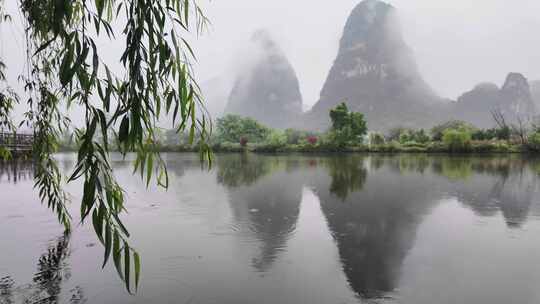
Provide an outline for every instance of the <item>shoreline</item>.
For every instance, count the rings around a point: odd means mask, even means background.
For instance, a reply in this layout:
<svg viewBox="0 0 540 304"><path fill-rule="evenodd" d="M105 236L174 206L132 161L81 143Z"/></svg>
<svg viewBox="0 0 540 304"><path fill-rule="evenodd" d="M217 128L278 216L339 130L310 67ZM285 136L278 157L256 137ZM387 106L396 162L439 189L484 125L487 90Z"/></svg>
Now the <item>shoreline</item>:
<svg viewBox="0 0 540 304"><path fill-rule="evenodd" d="M503 155L507 154L512 155L540 155L540 153L529 149L525 146L519 145L506 145L502 146L494 145L471 146L470 148L462 150L453 150L447 147L441 145L421 147L413 147L391 146L387 145L381 146L330 147L312 146L250 146L244 147L233 145L225 147L215 146L211 148L211 152L221 154L234 153L273 154L356 154L433 154L468 155ZM201 151L196 147L159 147L156 151L162 153L197 153ZM78 149L74 147L62 147L57 152L78 152ZM113 149L109 152L120 152L117 149Z"/></svg>

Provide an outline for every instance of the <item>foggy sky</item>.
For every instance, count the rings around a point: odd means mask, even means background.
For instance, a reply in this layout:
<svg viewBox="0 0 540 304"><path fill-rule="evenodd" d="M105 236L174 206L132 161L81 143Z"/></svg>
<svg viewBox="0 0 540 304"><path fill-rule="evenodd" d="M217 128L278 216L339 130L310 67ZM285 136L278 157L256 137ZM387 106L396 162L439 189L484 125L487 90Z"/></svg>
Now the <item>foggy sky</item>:
<svg viewBox="0 0 540 304"><path fill-rule="evenodd" d="M501 86L508 72L522 72L529 80L540 79L540 39L538 35L540 0L389 0L397 9L403 29L405 39L414 52L422 74L426 80L440 96L454 99L480 82L491 81ZM265 28L269 30L285 52L297 72L305 104L312 105L318 100L320 91L337 53L339 40L348 16L359 0L316 1L312 0L213 0L207 6L207 13L213 24L208 33L196 43L199 60L197 74L203 80L218 76L233 77L234 67L240 60L236 54L256 29Z"/></svg>
<svg viewBox="0 0 540 304"><path fill-rule="evenodd" d="M521 72L530 80L540 79L540 19L537 15L540 11L540 0L387 0L397 8L407 43L413 50L423 76L440 96L454 99L480 82L490 81L501 85L508 72ZM199 60L196 66L197 78L201 81L219 77L231 82L237 69L245 58L241 50L255 30L263 28L268 29L288 57L297 73L305 104L311 106L318 100L320 91L337 53L338 45L347 17L360 0L199 0L212 23L207 33L193 43ZM0 28L0 42L9 41L0 45L0 54L8 65L8 74L13 86L19 73L24 70L22 57L24 53L22 27L17 25ZM16 4L15 0L5 3L13 8ZM124 45L115 42L119 49Z"/></svg>

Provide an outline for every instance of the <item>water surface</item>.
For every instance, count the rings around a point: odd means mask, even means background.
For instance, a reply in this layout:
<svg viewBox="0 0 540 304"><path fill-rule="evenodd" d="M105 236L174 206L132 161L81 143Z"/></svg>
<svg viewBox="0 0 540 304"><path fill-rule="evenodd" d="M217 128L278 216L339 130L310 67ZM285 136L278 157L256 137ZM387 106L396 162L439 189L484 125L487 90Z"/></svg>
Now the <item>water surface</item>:
<svg viewBox="0 0 540 304"><path fill-rule="evenodd" d="M203 168L194 154L165 154L172 182L168 192L153 186L146 189L140 177L131 175L131 160L116 157L113 164L117 178L126 189L129 214L123 217L133 236L131 242L143 257L142 284L136 296L127 294L112 267L100 268L103 251L90 227L77 225L71 235L64 235L54 216L40 204L32 187L32 164L23 162L0 164L0 242L0 303L143 303L267 304L398 303L410 304L453 303L500 304L513 303L540 303L540 160L521 156L463 157L408 155L396 156L302 156L218 155L212 169ZM77 224L77 206L80 199L79 183L65 186L74 202L72 210ZM61 169L69 172L74 164L74 154L59 154Z"/></svg>

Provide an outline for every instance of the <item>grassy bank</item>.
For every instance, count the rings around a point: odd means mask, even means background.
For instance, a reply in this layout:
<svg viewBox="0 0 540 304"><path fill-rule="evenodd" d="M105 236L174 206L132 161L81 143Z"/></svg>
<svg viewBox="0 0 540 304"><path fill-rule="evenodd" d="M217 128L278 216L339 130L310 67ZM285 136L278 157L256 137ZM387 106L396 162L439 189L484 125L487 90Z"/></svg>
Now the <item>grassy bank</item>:
<svg viewBox="0 0 540 304"><path fill-rule="evenodd" d="M349 111L345 104L341 104L330 111L331 127L324 132L293 129L272 129L250 118L233 115L227 115L217 120L215 132L203 135L173 130L157 130L147 139L148 149L163 152L198 152L200 146L208 147L216 153L238 152L269 153L427 153L449 153L472 154L501 153L540 153L540 124L521 124L517 126L500 122L496 127L489 129L478 128L466 122L453 120L434 126L429 130L397 127L382 133L369 130L363 114ZM76 151L79 139L66 140L61 143L61 151Z"/></svg>
<svg viewBox="0 0 540 304"><path fill-rule="evenodd" d="M399 142L393 142L377 145L336 146L329 144L287 144L283 145L267 144L248 144L244 146L240 144L230 143L225 143L217 144L212 146L212 151L216 153L238 153L242 152L261 153L447 153L472 154L495 153L535 153L526 146L518 144L509 144L505 142L497 141L474 141L462 148L457 149L441 142L432 142L423 144L417 143L400 144ZM162 146L158 148L160 152L198 152L197 146Z"/></svg>

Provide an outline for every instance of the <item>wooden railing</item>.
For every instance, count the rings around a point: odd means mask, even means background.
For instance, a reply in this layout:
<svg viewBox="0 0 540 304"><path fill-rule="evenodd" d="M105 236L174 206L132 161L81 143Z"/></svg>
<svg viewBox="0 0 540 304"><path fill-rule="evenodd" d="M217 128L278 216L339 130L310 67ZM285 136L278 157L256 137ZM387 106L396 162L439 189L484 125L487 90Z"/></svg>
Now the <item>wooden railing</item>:
<svg viewBox="0 0 540 304"><path fill-rule="evenodd" d="M4 147L13 152L22 152L24 153L31 152L33 147L34 137L32 134L8 133L0 133L0 147Z"/></svg>

